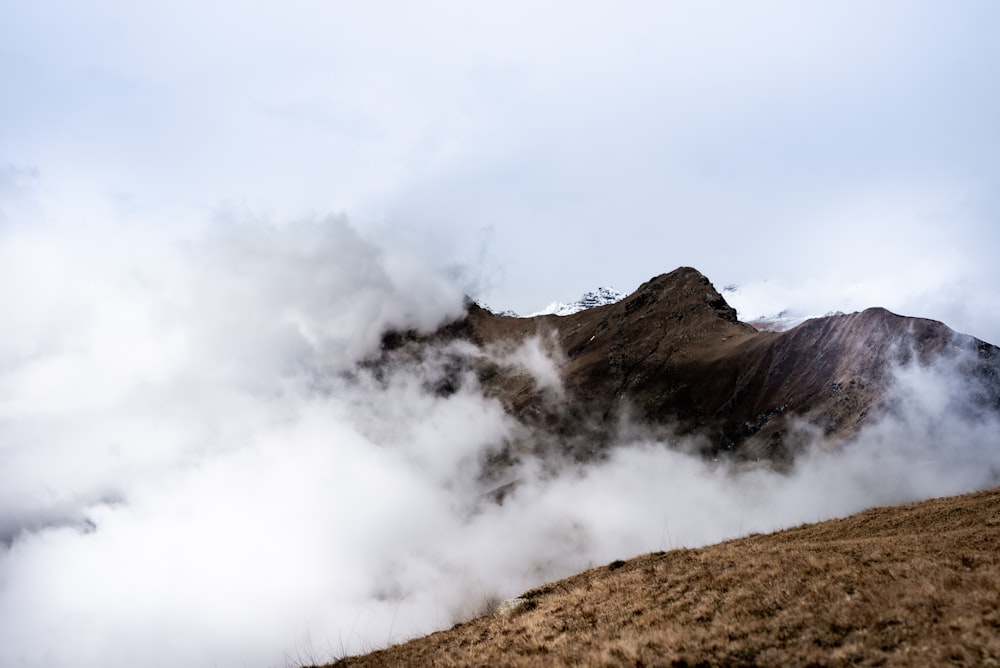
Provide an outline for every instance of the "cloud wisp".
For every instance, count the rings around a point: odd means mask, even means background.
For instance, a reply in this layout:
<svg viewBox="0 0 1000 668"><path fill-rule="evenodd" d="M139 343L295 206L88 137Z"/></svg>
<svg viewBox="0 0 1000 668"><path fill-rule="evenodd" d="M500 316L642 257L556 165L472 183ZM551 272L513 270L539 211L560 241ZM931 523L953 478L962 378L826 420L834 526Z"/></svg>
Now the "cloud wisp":
<svg viewBox="0 0 1000 668"><path fill-rule="evenodd" d="M819 439L789 473L732 467L686 454L681 442L623 441L603 460L553 471L526 457L512 474L520 483L498 504L486 496L479 468L519 428L496 401L485 396L473 375L461 376L453 393L434 391L447 369L446 353L380 373L355 369L354 362L375 351L386 328L430 330L461 312L463 295L437 271L362 236L341 218L327 218L285 225L229 224L197 241L161 239L162 253L138 266L126 241L98 262L81 253L67 237L23 228L0 230L2 305L8 321L0 357L0 665L272 665L369 649L448 625L474 612L485 599L513 596L540 582L644 551L696 545L838 515L868 507L996 485L1000 462L997 419L964 409L970 388L951 366L900 368L892 408L848 446L831 451ZM559 393L558 363L544 340L530 340L514 351L472 351L525 367L542 388Z"/></svg>

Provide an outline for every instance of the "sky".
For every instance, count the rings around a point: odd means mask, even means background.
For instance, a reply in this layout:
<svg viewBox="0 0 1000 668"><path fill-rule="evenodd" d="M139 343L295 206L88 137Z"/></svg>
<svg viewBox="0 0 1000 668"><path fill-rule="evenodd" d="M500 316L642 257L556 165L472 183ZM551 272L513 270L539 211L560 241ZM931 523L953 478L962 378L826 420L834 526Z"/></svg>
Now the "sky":
<svg viewBox="0 0 1000 668"><path fill-rule="evenodd" d="M190 230L245 216L280 223L312 215L345 214L364 234L398 241L453 272L468 292L499 309L528 313L606 284L628 293L649 278L681 266L695 266L717 284L744 287L733 301L747 318L787 309L806 315L876 306L939 319L978 337L999 341L996 262L1000 139L997 29L1000 11L993 2L702 2L329 3L141 2L12 2L0 8L0 192L43 217L87 233L98 223Z"/></svg>
<svg viewBox="0 0 1000 668"><path fill-rule="evenodd" d="M695 545L889 504L996 485L1000 468L1000 426L965 406L968 383L950 367L896 369L895 411L871 423L850 448L832 451L803 423L808 449L792 473L728 469L686 454L687 442L622 441L607 460L551 472L529 457L510 473L519 484L502 506L486 503L475 472L518 428L470 377L448 398L428 391L444 374L445 352L379 379L355 369L389 327L429 331L460 314L466 294L525 314L604 285L628 292L651 277L685 265L702 270L747 319L785 312L798 317L877 306L943 321L959 330L999 344L1000 82L1000 5L990 2L424 2L68 2L7 0L0 13L0 666L155 665L286 666L378 647L463 620L484 604L579 569L652 550ZM531 339L521 349L464 351L521 365L544 387L558 390L558 353Z"/></svg>

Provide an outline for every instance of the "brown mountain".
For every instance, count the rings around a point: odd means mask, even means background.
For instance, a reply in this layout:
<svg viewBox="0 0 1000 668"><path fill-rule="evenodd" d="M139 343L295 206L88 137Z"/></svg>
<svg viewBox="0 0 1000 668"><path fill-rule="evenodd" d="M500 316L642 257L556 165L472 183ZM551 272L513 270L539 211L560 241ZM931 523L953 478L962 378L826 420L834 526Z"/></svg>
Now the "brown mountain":
<svg viewBox="0 0 1000 668"><path fill-rule="evenodd" d="M395 333L385 337L380 358L371 362L372 368L425 358L431 348L447 357L437 390L445 394L458 388L465 372L474 372L487 394L497 397L525 428L507 451L514 457L519 449L556 450L583 458L598 455L608 444L628 433L658 436L677 433L694 436L704 454L768 460L780 465L789 461L802 446L807 433L821 433L833 441L851 438L865 421L885 409L894 366L910 362L925 364L948 358L975 389L980 403L992 410L1000 409L1000 348L958 333L937 321L899 316L880 308L813 319L784 332L760 331L738 320L736 312L704 276L693 268L681 268L647 281L623 301L567 316L503 317L469 303L465 317L426 337ZM531 339L552 358L562 389L545 386L511 352Z"/></svg>
<svg viewBox="0 0 1000 668"><path fill-rule="evenodd" d="M583 666L986 665L1000 664L1000 555L1000 489L905 506L874 509L850 517L765 535L754 535L699 549L658 552L610 564L532 589L493 612L441 632L337 663L346 666L500 666L579 665ZM470 304L464 317L430 335L387 334L380 354L366 365L376 377L403 365L419 364L433 390L446 396L472 384L498 400L520 425L501 456L484 467L484 482L503 480L504 464L532 451L558 467L567 453L578 458L596 457L633 436L683 436L669 441L699 447L703 455L787 464L813 436L844 442L885 411L894 411L893 373L900 364L946 365L974 401L960 403L961 410L1000 412L1000 349L933 321L899 316L882 309L813 319L785 332L760 331L742 321L706 278L694 269L682 268L648 281L623 301L567 316L502 317ZM494 496L502 502L504 486Z"/></svg>
<svg viewBox="0 0 1000 668"><path fill-rule="evenodd" d="M497 612L413 641L362 656L347 658L333 665L365 667L404 666L883 666L990 665L1000 664L1000 490L995 490L903 506L874 509L849 517L766 535L755 535L699 549L654 553L596 568L527 592Z"/></svg>

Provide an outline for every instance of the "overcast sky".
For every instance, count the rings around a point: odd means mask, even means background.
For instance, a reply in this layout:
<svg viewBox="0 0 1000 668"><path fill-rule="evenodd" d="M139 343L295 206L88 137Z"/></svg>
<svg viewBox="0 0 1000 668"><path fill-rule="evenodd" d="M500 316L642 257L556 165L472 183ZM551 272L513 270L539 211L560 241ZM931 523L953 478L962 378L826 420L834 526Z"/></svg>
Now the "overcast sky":
<svg viewBox="0 0 1000 668"><path fill-rule="evenodd" d="M319 2L243 3L226 0L151 2L11 0L0 9L0 224L35 216L93 236L110 222L196 230L240 216L278 223L312 214L343 213L364 235L393 239L451 269L469 291L496 307L530 312L604 284L629 292L650 277L684 264L698 267L718 286L743 286L732 299L745 318L787 308L804 315L876 305L947 321L960 330L1000 341L998 247L1000 200L1000 6L993 2Z"/></svg>

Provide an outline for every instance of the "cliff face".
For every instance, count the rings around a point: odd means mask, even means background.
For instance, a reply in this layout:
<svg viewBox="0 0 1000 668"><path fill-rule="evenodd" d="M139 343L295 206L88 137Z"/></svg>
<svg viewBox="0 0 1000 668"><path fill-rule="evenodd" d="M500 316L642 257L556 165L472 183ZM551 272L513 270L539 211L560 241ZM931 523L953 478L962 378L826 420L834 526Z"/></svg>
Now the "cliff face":
<svg viewBox="0 0 1000 668"><path fill-rule="evenodd" d="M742 321L707 279L695 269L681 268L649 280L623 301L565 316L503 317L470 304L466 316L427 338L396 334L386 337L381 359L372 364L419 358L429 346L449 347L451 377L442 382L440 392L453 390L463 371L473 371L486 393L497 398L526 429L515 448L538 450L554 447L579 458L596 455L626 429L654 436L670 433L697 434L706 456L730 455L787 464L801 446L796 435L804 422L834 441L852 436L863 423L882 408L895 366L910 362L925 364L954 355L962 373L981 385L981 401L995 409L1000 405L1000 348L956 333L938 321L898 316L880 308L810 320L786 332L758 331ZM503 355L473 355L457 343L472 343L477 350L511 351L531 340L548 354L562 387L555 392L520 365L504 360Z"/></svg>

